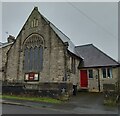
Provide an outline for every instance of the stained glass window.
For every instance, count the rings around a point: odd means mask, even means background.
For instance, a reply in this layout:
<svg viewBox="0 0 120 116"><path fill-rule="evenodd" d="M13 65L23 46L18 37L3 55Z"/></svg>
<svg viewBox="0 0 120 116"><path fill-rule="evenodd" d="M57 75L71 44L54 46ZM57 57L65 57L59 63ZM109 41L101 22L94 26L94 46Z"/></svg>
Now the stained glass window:
<svg viewBox="0 0 120 116"><path fill-rule="evenodd" d="M33 63L34 59L34 48L30 48L30 55L29 60L30 58L29 66L29 70L33 70L34 66L34 61Z"/></svg>
<svg viewBox="0 0 120 116"><path fill-rule="evenodd" d="M29 51L26 47L25 51L24 62L24 70L28 70L29 65L27 64L29 64L28 62L29 52Z"/></svg>
<svg viewBox="0 0 120 116"><path fill-rule="evenodd" d="M34 49L34 69L37 70L38 70L38 55L39 49L40 48L36 47Z"/></svg>
<svg viewBox="0 0 120 116"><path fill-rule="evenodd" d="M40 54L39 59L40 63L39 64L39 69L42 70L43 62L43 47L41 46L39 50L40 51L39 56Z"/></svg>
<svg viewBox="0 0 120 116"><path fill-rule="evenodd" d="M42 38L35 35L36 36L32 36L26 40L28 41L25 42L25 46L26 46L24 50L24 70L29 72L30 71L41 71L43 66L43 42Z"/></svg>

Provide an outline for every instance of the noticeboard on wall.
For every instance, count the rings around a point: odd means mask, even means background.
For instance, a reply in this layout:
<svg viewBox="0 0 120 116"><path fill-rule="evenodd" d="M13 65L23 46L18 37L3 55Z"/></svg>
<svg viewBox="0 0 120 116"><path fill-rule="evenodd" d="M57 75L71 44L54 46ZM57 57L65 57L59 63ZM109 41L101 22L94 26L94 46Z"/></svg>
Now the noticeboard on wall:
<svg viewBox="0 0 120 116"><path fill-rule="evenodd" d="M39 81L39 73L33 72L28 72L30 73L25 73L24 81Z"/></svg>

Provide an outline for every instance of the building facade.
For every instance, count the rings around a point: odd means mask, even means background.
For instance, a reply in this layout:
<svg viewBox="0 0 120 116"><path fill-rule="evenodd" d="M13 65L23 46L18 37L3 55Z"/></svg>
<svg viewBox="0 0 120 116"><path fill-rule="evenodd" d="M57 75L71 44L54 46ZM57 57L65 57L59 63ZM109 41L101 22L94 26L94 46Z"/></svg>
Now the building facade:
<svg viewBox="0 0 120 116"><path fill-rule="evenodd" d="M3 59L2 60L2 71L2 76L1 80L10 83L14 82L15 83L23 83L27 85L28 86L25 87L34 89L37 87L34 85L39 85L42 83L52 83L50 84L59 83L65 83L69 84L76 85L78 89L82 89L86 88L90 90L91 91L102 91L103 83L115 83L118 77L117 72L117 67L119 64L111 59L111 62L115 62L109 66L109 62L106 66L103 62L104 66L100 63L98 67L97 64L94 66L86 67L84 64L86 57L80 52L79 47L75 47L75 46L68 37L64 34L56 27L41 14L39 12L37 7L35 7L26 22L16 38L17 39L8 39L10 43L3 46L5 47L1 47ZM102 71L101 69L105 66L110 67L110 69L106 69L107 73L107 76L111 76L110 77L102 78ZM107 57L109 61L108 55L104 57ZM111 72L111 66L112 68L112 75ZM106 76L106 72L105 74L104 72L104 76ZM69 91L72 91L72 87L71 90ZM89 79L88 77L89 74Z"/></svg>
<svg viewBox="0 0 120 116"><path fill-rule="evenodd" d="M117 85L118 80L119 76L119 72L118 70L120 66L118 62L117 62L113 59L104 53L92 44L87 44L89 45L77 46L75 47L79 54L84 58L83 63L79 66L80 72L80 88L87 89L90 91L97 92L102 92L104 84L113 84Z"/></svg>

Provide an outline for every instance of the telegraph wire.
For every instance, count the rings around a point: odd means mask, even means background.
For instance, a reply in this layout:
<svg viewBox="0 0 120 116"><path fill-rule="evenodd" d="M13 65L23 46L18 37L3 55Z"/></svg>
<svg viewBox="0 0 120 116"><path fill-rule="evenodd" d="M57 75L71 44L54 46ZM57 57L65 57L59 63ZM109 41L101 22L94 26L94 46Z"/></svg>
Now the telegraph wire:
<svg viewBox="0 0 120 116"><path fill-rule="evenodd" d="M85 14L87 13L85 13L77 7L72 4L71 2L66 2L73 7L75 9L81 14L95 24L100 27L101 27L101 29L105 31L110 35L113 37L117 38L114 34L110 32L104 27L98 23L93 19L89 16L87 15Z"/></svg>

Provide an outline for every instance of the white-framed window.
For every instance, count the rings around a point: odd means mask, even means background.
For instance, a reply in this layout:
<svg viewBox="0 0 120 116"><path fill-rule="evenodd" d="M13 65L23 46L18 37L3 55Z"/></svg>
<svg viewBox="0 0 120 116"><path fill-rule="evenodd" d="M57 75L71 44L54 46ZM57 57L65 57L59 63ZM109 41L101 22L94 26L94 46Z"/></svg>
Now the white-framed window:
<svg viewBox="0 0 120 116"><path fill-rule="evenodd" d="M102 74L103 78L113 78L112 73L112 68L102 68Z"/></svg>
<svg viewBox="0 0 120 116"><path fill-rule="evenodd" d="M107 68L107 76L108 78L112 78L112 68Z"/></svg>
<svg viewBox="0 0 120 116"><path fill-rule="evenodd" d="M93 70L91 69L88 70L89 76L89 78L93 78Z"/></svg>

